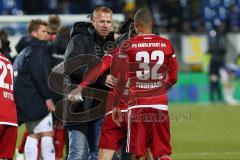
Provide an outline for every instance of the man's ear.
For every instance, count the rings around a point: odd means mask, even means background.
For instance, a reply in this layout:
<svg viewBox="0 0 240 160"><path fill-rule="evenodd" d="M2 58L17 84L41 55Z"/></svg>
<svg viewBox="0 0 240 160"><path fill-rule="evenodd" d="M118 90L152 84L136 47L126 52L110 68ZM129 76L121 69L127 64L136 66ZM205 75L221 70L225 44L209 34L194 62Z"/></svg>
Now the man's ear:
<svg viewBox="0 0 240 160"><path fill-rule="evenodd" d="M92 22L91 20L93 26L95 26L96 21L93 19L92 18Z"/></svg>
<svg viewBox="0 0 240 160"><path fill-rule="evenodd" d="M36 31L32 31L31 34L31 36L36 37L37 35L36 36Z"/></svg>

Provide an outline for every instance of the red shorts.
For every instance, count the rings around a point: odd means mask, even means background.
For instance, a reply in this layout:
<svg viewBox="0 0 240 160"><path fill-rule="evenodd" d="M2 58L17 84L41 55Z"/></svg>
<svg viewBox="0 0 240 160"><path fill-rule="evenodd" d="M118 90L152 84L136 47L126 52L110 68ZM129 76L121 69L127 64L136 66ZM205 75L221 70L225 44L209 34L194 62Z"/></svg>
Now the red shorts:
<svg viewBox="0 0 240 160"><path fill-rule="evenodd" d="M15 150L16 143L17 137L17 128L16 126L4 125L0 124L0 158L7 159L13 159Z"/></svg>
<svg viewBox="0 0 240 160"><path fill-rule="evenodd" d="M122 112L123 117L123 121L120 128L112 119L112 114L108 114L106 115L103 123L101 129L101 133L99 143L99 148L105 149L109 149L117 151L120 148L124 141L127 137L127 117L126 119L127 112Z"/></svg>
<svg viewBox="0 0 240 160"><path fill-rule="evenodd" d="M128 129L127 146L127 152L133 153L137 156L145 156L148 147L149 148L154 158L160 157L164 155L170 155L172 152L172 150L170 142L170 122L169 118L168 111L161 110L152 108L135 108L128 111L128 119L129 117L128 125L129 131Z"/></svg>
<svg viewBox="0 0 240 160"><path fill-rule="evenodd" d="M55 156L60 159L62 159L64 154L63 152L65 143L65 131L63 127L62 128L60 127L56 128L55 127L54 134L54 140L55 152Z"/></svg>

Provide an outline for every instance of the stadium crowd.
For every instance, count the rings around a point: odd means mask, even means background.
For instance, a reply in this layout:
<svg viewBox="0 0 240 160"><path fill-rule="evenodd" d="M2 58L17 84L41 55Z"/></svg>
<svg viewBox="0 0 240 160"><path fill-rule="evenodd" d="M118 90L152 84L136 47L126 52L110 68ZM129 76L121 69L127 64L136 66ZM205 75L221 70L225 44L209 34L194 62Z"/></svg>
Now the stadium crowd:
<svg viewBox="0 0 240 160"><path fill-rule="evenodd" d="M239 12L240 2L237 0L204 0L200 1L182 0L160 0L162 1L154 0L121 0L117 1L105 0L49 0L38 1L34 2L26 0L12 0L11 2L7 1L3 1L0 5L0 11L2 15L13 15L24 14L28 15L45 14L90 14L93 9L99 6L106 6L112 9L114 13L123 13L127 18L133 16L134 12L140 8L144 7L148 7L152 11L154 20L155 22L154 26L160 28L160 32L201 32L208 31L223 24L226 26L227 31L231 31L235 32L239 31L240 21L239 19L240 11Z"/></svg>

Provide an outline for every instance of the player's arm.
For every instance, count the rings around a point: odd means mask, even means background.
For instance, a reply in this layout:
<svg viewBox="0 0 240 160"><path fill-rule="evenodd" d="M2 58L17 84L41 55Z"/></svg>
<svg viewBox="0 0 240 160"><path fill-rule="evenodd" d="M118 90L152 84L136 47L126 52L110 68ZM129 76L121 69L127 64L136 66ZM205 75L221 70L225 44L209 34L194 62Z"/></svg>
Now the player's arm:
<svg viewBox="0 0 240 160"><path fill-rule="evenodd" d="M110 55L105 55L100 63L97 64L94 68L87 72L83 79L83 80L76 89L75 89L69 93L68 98L70 101L74 101L78 100L83 101L81 94L83 88L89 85L90 84L94 83L97 79L99 77L105 73L110 67L112 62L112 56Z"/></svg>
<svg viewBox="0 0 240 160"><path fill-rule="evenodd" d="M110 68L112 61L112 56L107 54L108 55L105 55L100 63L98 64L92 69L88 72L86 74L84 77L83 81L80 84L80 86L85 87L90 84L94 83L97 79L97 78L101 76Z"/></svg>
<svg viewBox="0 0 240 160"><path fill-rule="evenodd" d="M121 122L123 121L121 111L122 110L118 107L114 107L112 111L112 120L119 126L121 126Z"/></svg>
<svg viewBox="0 0 240 160"><path fill-rule="evenodd" d="M173 49L172 48L173 52L170 56L169 58L168 69L169 67L168 73L168 77L166 83L166 88L167 90L171 88L177 81L178 77L178 65L176 57L176 54L175 54Z"/></svg>

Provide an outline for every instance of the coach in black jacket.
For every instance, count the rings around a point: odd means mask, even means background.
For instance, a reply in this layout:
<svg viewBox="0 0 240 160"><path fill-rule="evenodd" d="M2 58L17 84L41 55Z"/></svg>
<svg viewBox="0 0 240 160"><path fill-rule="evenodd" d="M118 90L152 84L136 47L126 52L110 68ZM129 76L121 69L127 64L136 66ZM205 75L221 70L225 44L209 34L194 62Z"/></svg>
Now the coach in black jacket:
<svg viewBox="0 0 240 160"><path fill-rule="evenodd" d="M82 55L91 55L96 57L100 60L104 54L104 46L107 42L114 41L114 34L110 32L111 28L112 18L112 11L108 8L104 7L100 7L95 9L93 13L93 20L92 24L90 23L79 22L75 23L72 29L71 34L71 39L68 45L67 49L65 53L65 70L68 74L72 67L73 63L67 63L72 59L76 58L82 61L92 61L88 58L87 58ZM65 123L65 127L69 130L69 151L68 160L82 159L86 160L90 159L93 160L97 159L98 151L98 142L101 128L102 118L95 119L91 117L88 122L72 122ZM100 102L91 98L84 97L84 101L83 102L71 107L72 112L76 113L86 111L95 107ZM95 84L90 85L90 87L105 90L109 89L105 86L111 86L113 83L111 79L111 76L106 74L101 77L97 79ZM86 71L87 66L86 66L76 70L69 75L70 77L71 83L78 84L81 82L84 75ZM79 59L79 56L83 56L82 58Z"/></svg>

